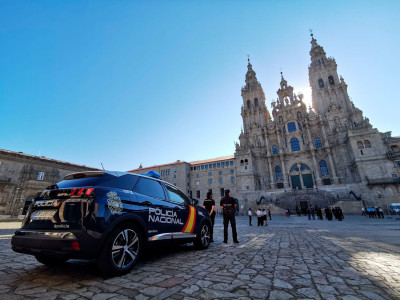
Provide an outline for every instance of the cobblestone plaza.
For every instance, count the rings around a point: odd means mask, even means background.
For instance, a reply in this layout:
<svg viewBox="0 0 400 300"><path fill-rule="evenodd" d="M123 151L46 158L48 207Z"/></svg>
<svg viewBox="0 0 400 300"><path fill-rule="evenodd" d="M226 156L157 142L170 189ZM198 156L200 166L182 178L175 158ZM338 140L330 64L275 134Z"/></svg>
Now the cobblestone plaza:
<svg viewBox="0 0 400 300"><path fill-rule="evenodd" d="M195 251L191 245L160 249L160 248L148 250L133 271L125 276L106 279L99 276L94 264L86 261L70 260L65 265L52 269L40 264L31 256L15 253L11 250L10 241L12 234L20 223L0 223L0 299L24 299L29 298L54 299L256 299L400 299L400 222L397 218L374 219L358 216L346 216L343 222L322 220L309 220L305 217L292 216L289 218L273 216L268 227L258 227L254 217L252 227L248 226L248 217L237 217L237 225L240 244L232 244L231 235L227 245L222 243L222 218L217 215L215 227L215 242L206 251Z"/></svg>

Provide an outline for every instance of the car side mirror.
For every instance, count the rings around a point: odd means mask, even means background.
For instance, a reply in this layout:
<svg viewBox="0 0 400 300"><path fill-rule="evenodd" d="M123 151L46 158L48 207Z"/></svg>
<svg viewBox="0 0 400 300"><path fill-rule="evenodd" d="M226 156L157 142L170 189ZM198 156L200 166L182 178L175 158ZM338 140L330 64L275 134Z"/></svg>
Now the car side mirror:
<svg viewBox="0 0 400 300"><path fill-rule="evenodd" d="M192 202L194 206L198 205L199 201L196 199L192 199Z"/></svg>

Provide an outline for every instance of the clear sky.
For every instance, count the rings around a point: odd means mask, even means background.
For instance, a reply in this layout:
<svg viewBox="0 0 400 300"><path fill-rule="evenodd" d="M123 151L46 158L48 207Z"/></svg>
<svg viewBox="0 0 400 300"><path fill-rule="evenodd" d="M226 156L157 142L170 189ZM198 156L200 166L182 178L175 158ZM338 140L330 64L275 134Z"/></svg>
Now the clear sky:
<svg viewBox="0 0 400 300"><path fill-rule="evenodd" d="M338 70L348 85L349 94L356 106L362 110L373 126L383 132L392 130L392 136L400 135L399 108L400 1L148 1L46 1L2 0L0 6L0 148L101 168L101 162L108 170L128 170L143 166L173 162L177 160L191 161L232 155L242 124L240 109L242 103L241 88L244 84L248 54L264 90L268 108L279 87L281 68L288 83L311 100L308 85L308 71L310 43L309 27L313 29L314 36L329 56L336 58Z"/></svg>

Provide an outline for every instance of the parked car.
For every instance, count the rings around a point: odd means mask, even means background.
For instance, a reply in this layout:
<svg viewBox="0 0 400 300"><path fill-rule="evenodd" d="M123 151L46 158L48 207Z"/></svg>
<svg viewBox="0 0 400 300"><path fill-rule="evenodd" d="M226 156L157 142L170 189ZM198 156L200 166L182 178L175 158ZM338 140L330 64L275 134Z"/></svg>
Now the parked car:
<svg viewBox="0 0 400 300"><path fill-rule="evenodd" d="M193 243L196 249L204 249L209 246L211 220L206 210L196 205L198 200L191 200L174 185L158 179L159 175L155 171L142 175L120 172L90 171L67 175L64 180L46 189L34 199L28 210L21 229L17 230L12 238L12 249L17 252L34 255L39 262L48 265L57 265L73 258L96 259L98 269L106 276L114 276L129 272L139 260L144 248L160 242Z"/></svg>
<svg viewBox="0 0 400 300"><path fill-rule="evenodd" d="M400 214L400 203L392 203L388 206L389 212L391 214Z"/></svg>

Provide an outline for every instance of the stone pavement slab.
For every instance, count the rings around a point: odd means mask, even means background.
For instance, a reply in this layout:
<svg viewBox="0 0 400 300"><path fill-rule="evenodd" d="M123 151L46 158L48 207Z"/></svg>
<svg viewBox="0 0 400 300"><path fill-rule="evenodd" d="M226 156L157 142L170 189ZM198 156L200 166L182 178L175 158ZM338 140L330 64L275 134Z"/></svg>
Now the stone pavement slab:
<svg viewBox="0 0 400 300"><path fill-rule="evenodd" d="M18 228L21 223L0 223L0 299L23 299L30 298L53 299L341 299L346 300L369 299L400 299L400 221L396 219L371 219L359 216L349 216L342 222L321 220L309 220L305 217L293 216L289 218L274 215L268 226L248 226L248 217L237 217L239 244L232 244L231 236L228 244L222 244L222 218L217 216L214 231L216 241L207 250L195 251L192 245L151 249L145 253L142 259L130 274L105 280L100 277L92 261L71 260L62 266L51 268L41 265L32 256L15 253L11 250L10 241L14 229Z"/></svg>

